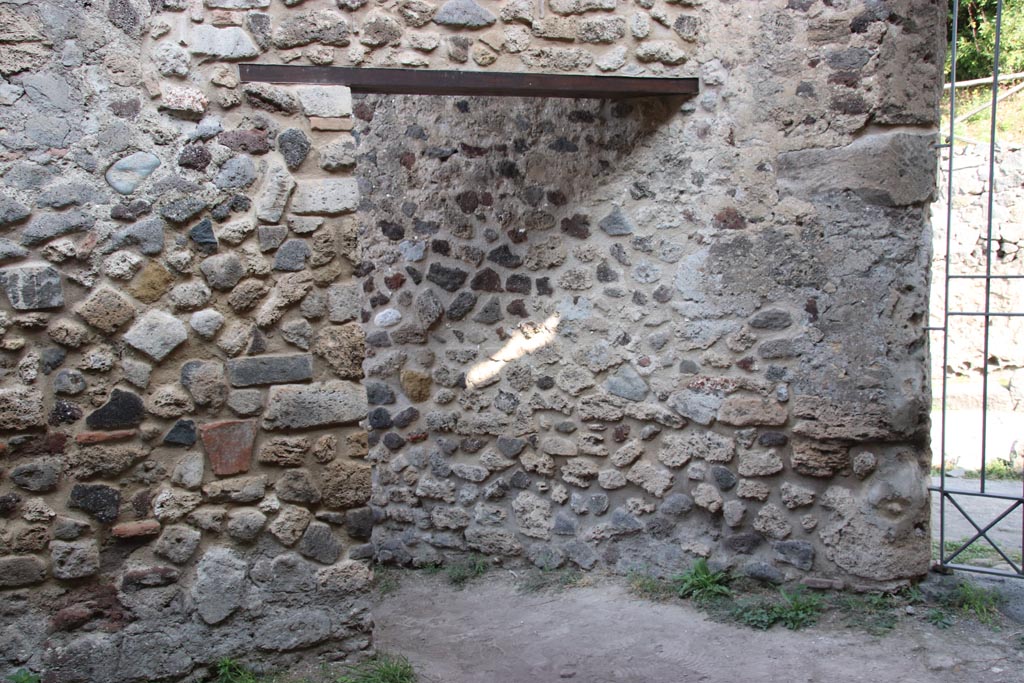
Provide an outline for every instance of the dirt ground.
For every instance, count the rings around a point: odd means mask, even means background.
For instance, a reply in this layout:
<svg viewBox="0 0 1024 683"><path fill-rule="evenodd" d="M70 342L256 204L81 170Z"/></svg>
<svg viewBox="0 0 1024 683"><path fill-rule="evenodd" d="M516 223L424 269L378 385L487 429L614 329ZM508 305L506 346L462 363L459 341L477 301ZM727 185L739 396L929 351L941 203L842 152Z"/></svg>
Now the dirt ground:
<svg viewBox="0 0 1024 683"><path fill-rule="evenodd" d="M1022 683L1024 677L1024 627L1008 621L999 631L964 618L941 630L922 619L921 614L900 616L897 627L879 637L851 629L832 616L804 631L789 631L778 625L765 632L710 620L690 605L677 600L661 603L637 599L628 592L625 578L599 577L593 585L523 593L509 570L493 570L461 591L447 583L443 574L403 571L396 590L383 598L375 610L377 647L381 650L404 655L414 664L422 683L543 683L569 681L587 683L832 683L857 682ZM1013 590L1011 600L1024 600L1021 593Z"/></svg>

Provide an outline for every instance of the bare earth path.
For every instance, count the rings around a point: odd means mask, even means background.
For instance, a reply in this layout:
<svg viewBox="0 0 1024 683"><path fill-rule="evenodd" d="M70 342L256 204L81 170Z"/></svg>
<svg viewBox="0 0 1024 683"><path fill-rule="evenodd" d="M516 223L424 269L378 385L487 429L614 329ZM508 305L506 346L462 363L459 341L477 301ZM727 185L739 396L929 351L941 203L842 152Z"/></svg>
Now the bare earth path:
<svg viewBox="0 0 1024 683"><path fill-rule="evenodd" d="M1024 679L1024 651L1016 641L1022 630L1018 627L996 632L987 627L962 622L942 631L913 616L904 617L896 629L880 638L829 623L796 633L777 626L767 633L711 621L687 604L645 602L628 594L621 579L601 579L594 586L527 594L519 593L508 571L495 571L460 591L447 584L442 576L404 571L398 591L384 598L375 611L377 645L380 649L405 655L414 664L422 683L541 683L569 681L584 683L853 683L928 683L1021 683Z"/></svg>

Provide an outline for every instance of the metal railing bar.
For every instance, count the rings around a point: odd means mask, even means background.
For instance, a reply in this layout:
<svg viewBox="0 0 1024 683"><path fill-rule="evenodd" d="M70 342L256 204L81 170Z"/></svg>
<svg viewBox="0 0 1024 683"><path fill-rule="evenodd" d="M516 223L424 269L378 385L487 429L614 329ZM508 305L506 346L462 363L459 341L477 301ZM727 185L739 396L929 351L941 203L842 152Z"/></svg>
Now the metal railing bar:
<svg viewBox="0 0 1024 683"><path fill-rule="evenodd" d="M951 316L972 317L1024 317L1024 312L1005 312L983 311L977 311L973 312L969 311L951 311L947 313ZM983 391L983 395L987 397L987 392ZM984 356L986 359L988 355L986 352Z"/></svg>
<svg viewBox="0 0 1024 683"><path fill-rule="evenodd" d="M955 153L950 149L948 156L946 217L944 285L943 314L943 328L949 330L949 320L950 282L948 272L952 251L954 170ZM945 489L946 465L946 447L949 351L949 335L944 333L942 351L943 373L941 386L940 437L940 488ZM960 0L953 0L951 35L950 39L951 51L950 83L957 83L957 38L959 29L958 22ZM951 91L949 99L949 135L947 142L951 148L955 145L956 98ZM946 495L940 495L940 522L939 526L940 544L940 563L943 563L943 552L945 536Z"/></svg>
<svg viewBox="0 0 1024 683"><path fill-rule="evenodd" d="M1000 100L999 84L1001 49L1001 34L1003 11L1003 0L998 0L996 8L994 47L993 78L991 93L991 118L989 148L986 228L987 232L987 247L985 251L985 274L990 277L985 279L985 296L984 303L986 315L991 311L991 282L993 249L992 244L995 202L995 151L997 131L998 104ZM988 403L990 334L989 326L985 324L983 333L982 376L982 429L980 443L981 454L980 475L980 489L984 494L986 486ZM1014 87L1014 92L1021 89L1024 84ZM1017 317L1011 315L998 317Z"/></svg>
<svg viewBox="0 0 1024 683"><path fill-rule="evenodd" d="M995 576L1010 578L1021 578L1024 574L1021 572L1008 572L1004 570L999 570L970 565L954 564L947 564L943 563L943 566L951 569Z"/></svg>
<svg viewBox="0 0 1024 683"><path fill-rule="evenodd" d="M979 538L984 537L989 543L1003 558L1008 563L1020 574L1020 569L1013 560L1006 555L996 542L987 536L987 532L1006 517L1017 509L1022 503L1016 502L983 529L979 526L967 512L950 496L950 501L961 513L964 518L979 532L967 542L964 547L968 546L976 542ZM940 548L940 557L944 557L945 547L943 544ZM962 547L956 554L963 551ZM945 564L946 560L941 560Z"/></svg>
<svg viewBox="0 0 1024 683"><path fill-rule="evenodd" d="M965 274L954 274L947 277L951 279L1024 279L1024 275L1018 274L1010 274L1002 275L998 274L992 275L983 275L979 274L975 275Z"/></svg>
<svg viewBox="0 0 1024 683"><path fill-rule="evenodd" d="M944 494L958 496L970 496L973 498L991 498L1000 501L1015 501L1019 503L1024 503L1024 496L1011 496L1007 494L984 494L980 493L975 490L960 490L953 488L942 488L938 486L929 486L928 489L938 494Z"/></svg>

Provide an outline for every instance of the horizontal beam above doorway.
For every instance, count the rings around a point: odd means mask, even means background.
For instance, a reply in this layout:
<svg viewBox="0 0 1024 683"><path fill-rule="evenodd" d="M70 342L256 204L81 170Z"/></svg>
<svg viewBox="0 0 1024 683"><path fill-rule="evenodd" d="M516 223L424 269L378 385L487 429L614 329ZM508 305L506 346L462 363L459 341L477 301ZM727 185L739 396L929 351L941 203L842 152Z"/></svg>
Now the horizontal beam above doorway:
<svg viewBox="0 0 1024 683"><path fill-rule="evenodd" d="M465 96L501 96L611 99L666 96L693 96L699 92L699 78L633 77L439 70L250 64L239 64L240 81L286 84L346 85L355 93L378 94Z"/></svg>

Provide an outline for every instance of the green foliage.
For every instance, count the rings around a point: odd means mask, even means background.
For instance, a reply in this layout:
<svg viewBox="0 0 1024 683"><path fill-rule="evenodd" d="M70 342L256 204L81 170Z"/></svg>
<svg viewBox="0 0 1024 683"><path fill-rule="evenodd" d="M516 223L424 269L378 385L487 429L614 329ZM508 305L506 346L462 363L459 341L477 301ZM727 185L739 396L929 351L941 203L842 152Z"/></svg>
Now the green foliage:
<svg viewBox="0 0 1024 683"><path fill-rule="evenodd" d="M374 657L358 665L348 668L346 674L337 679L337 683L415 683L417 679L416 673L408 660L404 657L379 653Z"/></svg>
<svg viewBox="0 0 1024 683"><path fill-rule="evenodd" d="M213 683L260 683L256 676L240 663L230 658L226 658L219 661L216 666L216 677Z"/></svg>
<svg viewBox="0 0 1024 683"><path fill-rule="evenodd" d="M760 630L768 630L777 623L781 623L789 630L800 630L815 624L825 606L824 600L819 596L806 593L801 589L790 592L780 588L779 592L781 600L763 600L755 602L737 603L731 613L732 618L745 625Z"/></svg>
<svg viewBox="0 0 1024 683"><path fill-rule="evenodd" d="M445 574L447 579L450 584L460 589L472 580L482 576L489 570L489 565L485 557L470 557L469 558L461 559L450 564L445 567Z"/></svg>
<svg viewBox="0 0 1024 683"><path fill-rule="evenodd" d="M958 18L957 51L957 80L967 80L991 76L994 66L994 56L997 0L960 0ZM1004 0L1002 17L1000 70L1005 73L1024 71L1024 3L1012 0ZM952 27L954 2L949 0L949 23ZM949 72L949 60L947 56L947 75Z"/></svg>
<svg viewBox="0 0 1024 683"><path fill-rule="evenodd" d="M534 593L552 590L556 591L577 586L582 584L584 577L582 573L574 569L552 570L533 569L526 572L517 580L517 585L520 592L525 593Z"/></svg>
<svg viewBox="0 0 1024 683"><path fill-rule="evenodd" d="M894 628L897 624L896 601L893 596L886 594L867 594L865 595L844 595L839 598L838 605L843 613L845 624L849 627L864 631L873 635L882 635Z"/></svg>
<svg viewBox="0 0 1024 683"><path fill-rule="evenodd" d="M739 604L734 608L733 617L742 624L758 630L768 630L779 620L777 604L765 600L754 603Z"/></svg>
<svg viewBox="0 0 1024 683"><path fill-rule="evenodd" d="M678 590L673 582L640 572L631 572L628 577L629 592L640 598L659 602L667 600L675 596Z"/></svg>
<svg viewBox="0 0 1024 683"><path fill-rule="evenodd" d="M716 572L711 570L704 558L699 558L687 572L673 579L679 598L691 598L698 603L705 602L717 597L730 596L728 585L730 578L727 572Z"/></svg>
<svg viewBox="0 0 1024 683"><path fill-rule="evenodd" d="M10 683L41 683L41 677L25 669L19 669L19 670L5 678Z"/></svg>
<svg viewBox="0 0 1024 683"><path fill-rule="evenodd" d="M381 596L392 594L400 588L400 580L399 571L391 567L383 565L378 565L374 567L374 576L372 584Z"/></svg>
<svg viewBox="0 0 1024 683"><path fill-rule="evenodd" d="M802 590L798 589L792 593L788 593L783 589L779 589L784 601L779 610L779 619L786 628L792 630L799 630L816 623L824 606L823 600L819 596L806 593Z"/></svg>
<svg viewBox="0 0 1024 683"><path fill-rule="evenodd" d="M953 621L951 616L944 610L940 608L933 608L928 610L925 615L925 620L930 624L940 629L947 629L952 625Z"/></svg>
<svg viewBox="0 0 1024 683"><path fill-rule="evenodd" d="M995 627L999 626L999 607L1005 600L998 590L980 587L968 581L962 581L947 599L948 606L958 609L963 613L972 616L982 623Z"/></svg>

